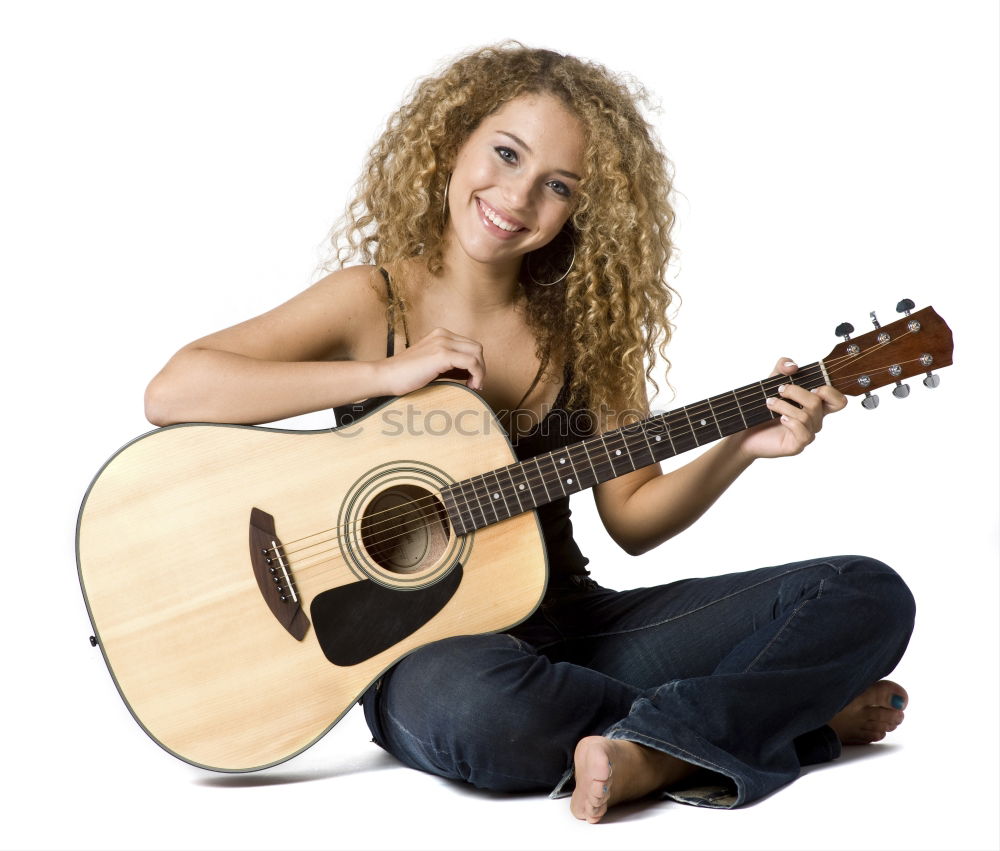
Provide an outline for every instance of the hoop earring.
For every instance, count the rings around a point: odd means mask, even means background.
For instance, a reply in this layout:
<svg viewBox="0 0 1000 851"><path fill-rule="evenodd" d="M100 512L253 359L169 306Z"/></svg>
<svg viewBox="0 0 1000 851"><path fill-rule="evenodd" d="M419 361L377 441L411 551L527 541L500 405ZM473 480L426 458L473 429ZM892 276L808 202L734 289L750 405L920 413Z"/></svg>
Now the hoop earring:
<svg viewBox="0 0 1000 851"><path fill-rule="evenodd" d="M441 216L443 225L447 220L448 214L448 197L450 185L451 173L449 173L444 190L443 196Z"/></svg>
<svg viewBox="0 0 1000 851"><path fill-rule="evenodd" d="M553 286L563 281L568 275L572 269L575 262L575 242L571 236L568 236L571 249L571 255L569 263L561 275L550 281L544 282L538 280L531 268L531 259L533 255L530 253L524 256L522 263L522 268L529 282L540 287L548 287Z"/></svg>

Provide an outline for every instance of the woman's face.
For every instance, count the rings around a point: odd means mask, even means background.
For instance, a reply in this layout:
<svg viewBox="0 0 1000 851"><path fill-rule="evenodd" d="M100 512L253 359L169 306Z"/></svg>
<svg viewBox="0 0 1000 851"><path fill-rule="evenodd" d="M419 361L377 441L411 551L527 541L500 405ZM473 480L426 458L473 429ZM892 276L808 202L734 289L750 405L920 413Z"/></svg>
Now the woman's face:
<svg viewBox="0 0 1000 851"><path fill-rule="evenodd" d="M559 232L575 207L585 148L583 124L554 96L541 94L519 96L485 118L460 149L452 172L448 198L449 217L447 225L452 250L459 248L476 262L517 267L524 254L548 244Z"/></svg>

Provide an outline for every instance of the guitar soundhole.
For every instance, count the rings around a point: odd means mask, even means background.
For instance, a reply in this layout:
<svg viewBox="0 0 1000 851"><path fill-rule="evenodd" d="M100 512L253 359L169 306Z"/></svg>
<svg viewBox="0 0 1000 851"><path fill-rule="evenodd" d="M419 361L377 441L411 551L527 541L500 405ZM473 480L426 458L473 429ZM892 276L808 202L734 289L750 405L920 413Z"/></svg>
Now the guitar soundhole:
<svg viewBox="0 0 1000 851"><path fill-rule="evenodd" d="M364 513L361 526L362 542L369 555L379 566L388 571L401 574L414 573L435 562L443 554L448 542L448 526L445 508L435 495L424 489L411 485L398 485L377 495L368 505Z"/></svg>

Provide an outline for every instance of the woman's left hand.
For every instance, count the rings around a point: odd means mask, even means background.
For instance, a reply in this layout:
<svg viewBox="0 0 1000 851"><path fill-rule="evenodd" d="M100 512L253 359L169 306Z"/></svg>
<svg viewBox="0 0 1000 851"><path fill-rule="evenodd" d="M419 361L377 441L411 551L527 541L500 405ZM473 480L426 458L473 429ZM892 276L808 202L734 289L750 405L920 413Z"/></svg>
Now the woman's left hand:
<svg viewBox="0 0 1000 851"><path fill-rule="evenodd" d="M779 418L771 422L733 436L741 451L751 459L779 457L797 455L814 440L817 433L821 430L825 415L843 409L847 403L846 396L831 386L825 385L811 391L792 383L786 383L779 388L780 396L768 399L768 406ZM780 358L772 375L793 375L799 367L787 358Z"/></svg>

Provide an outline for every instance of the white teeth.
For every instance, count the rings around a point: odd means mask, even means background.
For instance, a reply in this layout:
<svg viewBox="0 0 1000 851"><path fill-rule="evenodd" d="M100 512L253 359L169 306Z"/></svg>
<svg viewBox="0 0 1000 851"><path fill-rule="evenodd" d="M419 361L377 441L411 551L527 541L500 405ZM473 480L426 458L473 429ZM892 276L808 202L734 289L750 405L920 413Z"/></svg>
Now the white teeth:
<svg viewBox="0 0 1000 851"><path fill-rule="evenodd" d="M483 203L480 202L485 215L496 226L508 232L515 232L521 229L519 227L508 223L504 220L494 211Z"/></svg>

